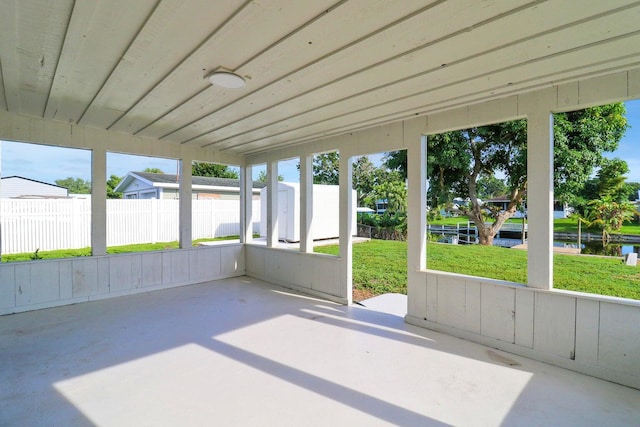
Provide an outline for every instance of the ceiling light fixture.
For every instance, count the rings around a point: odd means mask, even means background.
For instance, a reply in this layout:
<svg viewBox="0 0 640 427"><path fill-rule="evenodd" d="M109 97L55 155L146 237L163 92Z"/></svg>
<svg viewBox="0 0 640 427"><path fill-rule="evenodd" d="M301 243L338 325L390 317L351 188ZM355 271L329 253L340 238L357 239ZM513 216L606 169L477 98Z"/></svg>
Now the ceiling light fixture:
<svg viewBox="0 0 640 427"><path fill-rule="evenodd" d="M235 89L244 87L246 83L244 78L237 74L231 71L223 69L219 69L210 73L206 77L211 84L230 89Z"/></svg>

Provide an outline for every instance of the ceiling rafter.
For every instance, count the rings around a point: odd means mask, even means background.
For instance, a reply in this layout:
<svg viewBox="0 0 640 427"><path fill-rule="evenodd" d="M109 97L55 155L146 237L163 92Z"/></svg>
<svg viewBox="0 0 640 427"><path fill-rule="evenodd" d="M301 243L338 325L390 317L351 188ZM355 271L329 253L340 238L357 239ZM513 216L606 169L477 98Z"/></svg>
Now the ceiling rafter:
<svg viewBox="0 0 640 427"><path fill-rule="evenodd" d="M255 95L259 91L267 89L271 86L304 70L331 57L337 53L357 45L362 42L395 26L406 20L410 19L431 9L447 0L438 0L432 3L380 28L375 31L350 42L326 54L321 56L310 63L304 64L285 75L279 77L235 100L237 102ZM233 103L228 103L213 111L206 113L166 134L160 136L161 139L165 138L202 120L207 117L213 116L219 111L233 105ZM304 26L304 28L321 18L324 14L320 14ZM299 32L302 28L297 28L294 32L290 33L287 38ZM270 49L276 46L285 38L268 47ZM301 93L301 95L314 90L318 88L312 88L305 92ZM325 12L328 14L337 8L333 8ZM255 114L268 109L272 107L268 107L263 110L256 112ZM340 5L346 3L346 1L341 1ZM269 49L265 49L262 53L266 53ZM181 141L181 143L189 142L188 140ZM248 64L251 61L247 61L243 66ZM257 59L257 54L252 60ZM215 128L210 131L214 131L219 128ZM359 72L355 70L352 74ZM329 81L326 85L333 83ZM538 2L547 0L537 0ZM224 125L234 124L228 123Z"/></svg>
<svg viewBox="0 0 640 427"><path fill-rule="evenodd" d="M238 120L239 123L283 105L290 101L312 93L336 83L379 66L443 42L466 32L466 28L432 42L367 67L353 72L317 87L306 90L280 102L253 113L246 115ZM517 40L509 41L503 44L447 63L447 67L452 67L482 56L490 54L499 50L518 45L531 40L595 20L614 13L620 13L638 5L628 5L605 13L601 13L558 26L537 34L525 37ZM338 104L346 100L352 99L367 93L370 93L435 72L439 72L442 66L438 65L430 69L421 71L392 81L388 81L381 85L372 87L360 92L351 94L320 106L303 111L298 111L294 114L277 118L279 121L289 120L309 112L313 112L323 108ZM232 127L238 122L231 122L200 133L180 141L182 143L188 143L203 137L210 136L219 129ZM236 136L248 133L254 130L265 128L274 122L248 129L243 132L201 145L205 147L213 147ZM474 27L477 29L498 19L494 18L479 23ZM502 14L502 17L507 16L514 12ZM522 7L518 11L526 8ZM534 5L526 5L530 7Z"/></svg>
<svg viewBox="0 0 640 427"><path fill-rule="evenodd" d="M578 51L588 49L610 43L614 41L636 36L640 34L638 31L617 36L604 40L600 40L589 45L584 45L532 59L505 67L499 67L464 79L451 82L442 85L401 97L392 98L377 104L368 105L367 108L371 108L416 96L425 95L444 88L454 86L466 81L478 79L527 65L548 60L552 58ZM440 71L440 67L436 67L395 81L335 100L329 103L285 117L285 121L298 117L316 112L322 109L326 109L350 99L354 99L363 95L389 87L399 83L404 82L435 72ZM451 67L505 48L515 46L519 43L533 39L529 37L527 38L505 44L489 51L479 53L453 62L446 66ZM219 145L229 140L273 125L275 123L269 123L217 141L202 145L204 147ZM509 82L515 87L522 82ZM207 135L205 134L193 138L184 142L188 142L202 136ZM561 29L566 29L566 27L545 33L549 34ZM229 148L225 146L219 148L225 150ZM239 147L248 143L242 143L238 145ZM590 22L582 20L582 24Z"/></svg>
<svg viewBox="0 0 640 427"><path fill-rule="evenodd" d="M293 0L135 0L95 0L86 3L73 0L4 0L0 12L0 107L12 113L59 121L152 139L238 155L257 153L420 115L429 114L572 81L639 67L640 57L640 0L617 0L582 2L579 7L565 0L512 0L508 2L477 0L323 0L308 2ZM238 91L211 86L204 77L218 67L225 67L244 77L248 84Z"/></svg>
<svg viewBox="0 0 640 427"><path fill-rule="evenodd" d="M291 145L295 145L320 138L358 131L369 127L381 125L418 116L442 111L442 102L427 104L388 114L370 117L365 120L356 121L349 125L341 127L330 126L335 131L329 134L325 132L312 133L303 139L297 138L275 143L269 143L269 148L245 149L243 154L253 154L275 148ZM539 81L548 77L557 76L557 72L552 75L543 75L520 82L520 87L515 86L497 86L492 89L502 97L517 94L523 91L533 91L549 85L549 83L540 84ZM487 96L485 91L476 91L456 98L448 99L444 109L452 109L494 99L494 96ZM620 71L623 67L610 66L611 62L606 60L598 63L599 68L594 75L594 64L588 65L589 71L584 67L569 67L565 72L574 72L585 71L577 76L586 78L600 75L604 75ZM329 122L344 116L340 115L310 124L303 126L306 128ZM290 129L282 132L270 134L269 139L273 139L285 134L293 132L298 129ZM571 78L555 79L553 84L561 84L576 80L573 74ZM265 138L260 138L237 145L246 146L264 142ZM220 149L220 151L232 151L237 150L238 146L230 146ZM625 59L636 58L640 55L640 51L631 53ZM368 107L361 110L351 112L355 114L370 110L376 107ZM640 66L640 61L629 64L634 68Z"/></svg>

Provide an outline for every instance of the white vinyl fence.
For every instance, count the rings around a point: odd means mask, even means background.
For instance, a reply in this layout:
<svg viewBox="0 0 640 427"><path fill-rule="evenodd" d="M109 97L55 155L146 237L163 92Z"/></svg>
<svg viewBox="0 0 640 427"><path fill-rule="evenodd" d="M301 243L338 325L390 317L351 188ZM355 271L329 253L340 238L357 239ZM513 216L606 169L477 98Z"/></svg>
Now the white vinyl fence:
<svg viewBox="0 0 640 427"><path fill-rule="evenodd" d="M62 249L76 249L90 246L91 201L86 199L68 199L24 200L2 199L0 203L0 232L1 254L7 254ZM107 246L115 246L140 243L166 242L178 240L179 228L179 200L117 200L107 200ZM192 239L219 237L240 234L239 220L240 216L240 206L237 200L194 200L192 208ZM259 232L260 214L259 200L254 200L253 205L253 233Z"/></svg>

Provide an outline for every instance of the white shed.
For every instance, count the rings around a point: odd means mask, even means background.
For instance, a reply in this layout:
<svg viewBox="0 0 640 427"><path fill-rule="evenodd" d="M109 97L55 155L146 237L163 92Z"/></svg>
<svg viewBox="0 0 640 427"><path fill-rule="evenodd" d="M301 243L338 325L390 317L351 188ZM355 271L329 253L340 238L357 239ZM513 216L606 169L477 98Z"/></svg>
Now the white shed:
<svg viewBox="0 0 640 427"><path fill-rule="evenodd" d="M339 234L339 186L313 184L313 236L314 240L337 238ZM300 242L300 187L298 183L278 182L278 239L290 242ZM261 216L260 229L260 236L265 237L267 233L266 217L267 193L268 188L262 188L260 195ZM352 229L352 236L357 234L356 216L357 192L352 189L352 204L353 208Z"/></svg>

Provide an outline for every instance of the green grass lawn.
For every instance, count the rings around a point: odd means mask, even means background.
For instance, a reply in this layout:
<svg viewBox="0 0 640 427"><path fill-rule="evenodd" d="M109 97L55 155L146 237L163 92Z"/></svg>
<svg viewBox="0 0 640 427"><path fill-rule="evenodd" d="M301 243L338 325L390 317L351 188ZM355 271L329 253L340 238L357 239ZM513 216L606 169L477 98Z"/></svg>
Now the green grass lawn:
<svg viewBox="0 0 640 427"><path fill-rule="evenodd" d="M138 252L144 252L171 249L177 249L180 244L176 241L171 242L162 242L119 246L107 247L107 254L114 254ZM44 251L38 251L37 255L38 259L48 259L71 258L76 257L91 256L91 248L87 248ZM2 262L10 262L31 261L36 258L35 253L21 253L17 254L8 254L2 256ZM214 238L197 239L192 242L193 246L197 246L201 242L239 239L239 236L229 236Z"/></svg>
<svg viewBox="0 0 640 427"><path fill-rule="evenodd" d="M566 232L577 233L578 229L578 220L574 218L566 218L562 219L554 219L554 231L559 232ZM440 220L429 221L429 224L434 225L453 225L460 224L466 226L468 219L466 216L458 216L460 217L444 218ZM625 234L633 234L640 235L640 222L626 222L618 233ZM583 223L582 230L583 234L587 232L600 234L601 230L597 228L587 228ZM507 222L520 224L523 220L515 218L511 218Z"/></svg>
<svg viewBox="0 0 640 427"><path fill-rule="evenodd" d="M558 219L554 220L554 231L563 232L570 232L577 233L578 229L578 220L574 218L567 218L563 219ZM623 234L629 234L640 235L640 222L625 222L618 233ZM601 230L595 227L587 228L583 223L582 228L582 233L586 232L600 234Z"/></svg>
<svg viewBox="0 0 640 427"><path fill-rule="evenodd" d="M634 299L640 299L640 267L625 266L618 258L612 258L554 254L554 288ZM521 283L527 283L527 252L497 247L486 247L478 245L453 245L429 243L427 250L427 262L430 269L452 272ZM390 292L406 293L407 271L406 242L374 240L353 245L353 283L355 288L378 294ZM337 255L338 246L322 246L314 249L319 252Z"/></svg>

